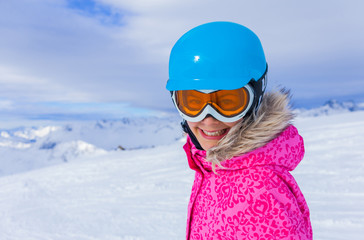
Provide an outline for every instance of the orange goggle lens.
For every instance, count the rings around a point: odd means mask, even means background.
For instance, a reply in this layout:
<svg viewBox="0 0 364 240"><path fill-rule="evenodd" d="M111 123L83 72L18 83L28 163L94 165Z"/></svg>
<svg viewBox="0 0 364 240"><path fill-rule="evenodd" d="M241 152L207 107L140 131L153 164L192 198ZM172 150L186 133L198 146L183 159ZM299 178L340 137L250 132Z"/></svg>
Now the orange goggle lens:
<svg viewBox="0 0 364 240"><path fill-rule="evenodd" d="M244 111L247 107L249 103L250 97L249 91L245 87L233 90L221 90L210 93L204 93L199 91L193 90L182 90L176 91L176 104L181 112L191 117L194 117L200 114L207 105L210 105L221 114L226 117L233 117Z"/></svg>

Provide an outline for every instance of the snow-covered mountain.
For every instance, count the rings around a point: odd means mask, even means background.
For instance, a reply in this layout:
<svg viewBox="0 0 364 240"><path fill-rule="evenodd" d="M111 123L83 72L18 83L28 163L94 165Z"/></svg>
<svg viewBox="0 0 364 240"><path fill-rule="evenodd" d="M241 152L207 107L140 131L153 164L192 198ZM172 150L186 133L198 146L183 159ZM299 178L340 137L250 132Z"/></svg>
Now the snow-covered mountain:
<svg viewBox="0 0 364 240"><path fill-rule="evenodd" d="M28 127L22 127L8 130L6 129L0 130L0 176L26 171L46 166L72 161L81 156L88 155L102 155L109 151L126 150L133 150L143 148L149 148L174 142L183 137L182 131L180 125L180 120L178 116L162 118L152 117L124 118L117 120L102 120L94 122L79 122L60 124L50 126Z"/></svg>
<svg viewBox="0 0 364 240"><path fill-rule="evenodd" d="M180 125L180 116L171 116L165 117L127 117L116 120L84 121L65 123L58 122L53 125L49 125L30 127L21 127L13 129L4 129L0 130L0 156L2 156L0 163L0 176L22 172L43 167L76 160L81 156L88 155L102 155L109 151L126 150L132 150L144 148L149 148L174 142L183 137ZM328 115L364 110L364 105L359 105L352 102L339 102L335 100L330 100L321 107L314 109L296 109L295 112L300 117L306 117Z"/></svg>
<svg viewBox="0 0 364 240"><path fill-rule="evenodd" d="M337 114L356 111L364 110L364 104L358 104L353 101L350 101L340 102L334 99L328 101L322 106L317 108L309 109L296 109L295 111L299 116L304 117L315 116L319 116Z"/></svg>
<svg viewBox="0 0 364 240"><path fill-rule="evenodd" d="M183 134L180 125L180 117L176 115L166 117L127 117L116 120L84 121L63 123L56 122L52 125L47 125L31 127L21 127L13 129L0 129L0 176L22 172L48 166L76 160L81 156L88 155L100 155L105 154L109 151L128 150L133 150L158 146L172 143L182 138ZM356 104L353 102L340 102L333 100L329 100L326 104L319 108L313 109L300 109L294 110L299 117L307 117L337 114L363 110L364 106Z"/></svg>

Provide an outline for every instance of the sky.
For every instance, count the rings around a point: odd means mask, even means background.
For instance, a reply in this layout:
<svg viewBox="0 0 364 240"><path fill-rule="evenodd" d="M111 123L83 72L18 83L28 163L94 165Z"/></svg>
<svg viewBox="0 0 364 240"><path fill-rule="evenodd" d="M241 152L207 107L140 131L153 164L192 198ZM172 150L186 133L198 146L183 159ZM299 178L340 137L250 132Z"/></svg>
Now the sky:
<svg viewBox="0 0 364 240"><path fill-rule="evenodd" d="M330 0L314 1L265 0L257 1L233 0L193 0L132 0L22 0L12 1L0 0L0 118L10 119L22 116L28 118L61 118L67 116L73 118L115 118L133 113L145 114L149 113L174 112L169 93L164 87L168 78L168 63L170 51L176 41L187 31L201 24L213 21L230 21L239 23L253 30L261 40L269 67L269 89L285 87L291 89L293 105L299 107L308 107L321 105L329 99L364 101L364 17L362 13L364 2L359 0Z"/></svg>

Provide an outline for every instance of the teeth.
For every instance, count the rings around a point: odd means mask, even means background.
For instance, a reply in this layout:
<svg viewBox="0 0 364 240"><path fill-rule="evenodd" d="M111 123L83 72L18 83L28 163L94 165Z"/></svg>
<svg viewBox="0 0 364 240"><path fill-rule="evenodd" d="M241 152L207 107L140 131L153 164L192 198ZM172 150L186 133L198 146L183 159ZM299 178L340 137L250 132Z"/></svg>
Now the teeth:
<svg viewBox="0 0 364 240"><path fill-rule="evenodd" d="M209 132L202 130L204 134L206 134L208 136L219 136L225 133L225 129L224 129L222 130L221 130L213 132Z"/></svg>

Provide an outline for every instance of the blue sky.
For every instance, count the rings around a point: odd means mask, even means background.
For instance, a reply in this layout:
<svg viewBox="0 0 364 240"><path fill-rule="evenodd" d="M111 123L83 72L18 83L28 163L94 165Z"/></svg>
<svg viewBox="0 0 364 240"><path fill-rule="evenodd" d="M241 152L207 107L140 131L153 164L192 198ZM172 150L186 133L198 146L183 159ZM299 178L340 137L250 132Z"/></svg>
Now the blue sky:
<svg viewBox="0 0 364 240"><path fill-rule="evenodd" d="M188 30L200 24L212 21L232 21L245 25L254 31L261 39L269 66L269 87L274 88L284 86L291 89L293 94L293 101L296 106L317 106L329 99L364 101L364 17L362 13L364 2L358 0L308 1L268 0L254 1L234 0L221 1L215 0L206 1L178 0L96 0L92 1L70 0L19 0L15 1L0 1L0 117L19 116L44 118L53 116L70 115L83 118L101 117L112 118L127 115L133 112L173 111L173 106L165 87L168 76L168 59L170 50L179 37Z"/></svg>

